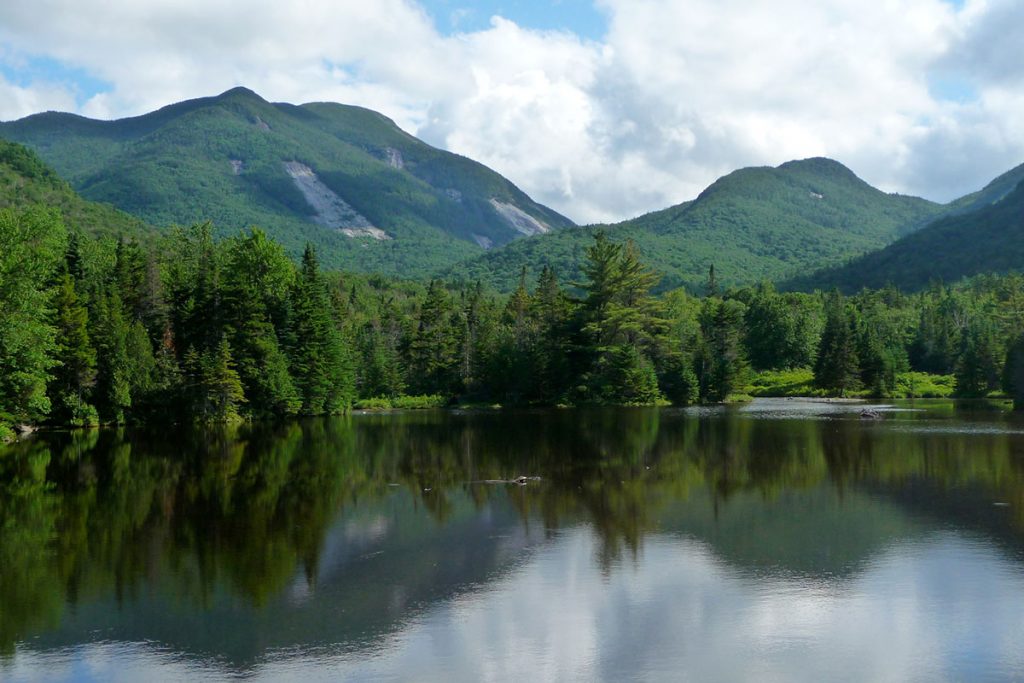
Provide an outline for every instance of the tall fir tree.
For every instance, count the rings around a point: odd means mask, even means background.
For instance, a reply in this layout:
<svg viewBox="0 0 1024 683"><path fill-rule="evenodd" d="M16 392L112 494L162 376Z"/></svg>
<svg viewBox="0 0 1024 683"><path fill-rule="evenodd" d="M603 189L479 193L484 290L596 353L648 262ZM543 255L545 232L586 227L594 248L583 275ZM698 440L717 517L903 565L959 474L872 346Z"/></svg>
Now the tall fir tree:
<svg viewBox="0 0 1024 683"><path fill-rule="evenodd" d="M350 408L355 392L355 372L351 351L343 342L341 334L331 315L331 303L325 283L320 273L318 260L312 245L307 245L298 276L292 290L290 310L289 353L293 378L301 403L301 412L305 414L336 413Z"/></svg>
<svg viewBox="0 0 1024 683"><path fill-rule="evenodd" d="M838 291L834 291L826 297L825 308L826 321L819 345L814 368L814 382L817 387L842 396L861 387L859 360L857 355L855 321L842 295Z"/></svg>
<svg viewBox="0 0 1024 683"><path fill-rule="evenodd" d="M89 401L91 391L97 380L97 353L90 340L88 331L89 321L88 310L79 298L72 275L66 270L58 281L54 299L54 326L57 332L54 360L58 361L48 388L52 409L52 419L58 423L76 426L94 425L98 423L98 414Z"/></svg>

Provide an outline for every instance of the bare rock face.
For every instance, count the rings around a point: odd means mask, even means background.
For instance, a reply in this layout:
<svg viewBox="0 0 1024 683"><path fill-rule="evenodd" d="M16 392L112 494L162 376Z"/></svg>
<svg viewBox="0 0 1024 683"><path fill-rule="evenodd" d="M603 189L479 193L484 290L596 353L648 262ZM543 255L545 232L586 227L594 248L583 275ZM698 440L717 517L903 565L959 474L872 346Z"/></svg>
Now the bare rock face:
<svg viewBox="0 0 1024 683"><path fill-rule="evenodd" d="M230 163L234 175L240 175L244 168L244 162L240 160L232 159L231 158Z"/></svg>
<svg viewBox="0 0 1024 683"><path fill-rule="evenodd" d="M336 230L349 237L368 237L379 240L388 240L393 239L386 232L375 226L322 182L316 175L311 168L297 161L284 162L284 168L306 200L316 213L313 219L316 223Z"/></svg>
<svg viewBox="0 0 1024 683"><path fill-rule="evenodd" d="M499 201L493 197L490 202L497 212L512 228L521 233L528 236L546 233L550 231L550 226L543 222L531 216L518 207L513 204Z"/></svg>
<svg viewBox="0 0 1024 683"><path fill-rule="evenodd" d="M490 250L493 246L493 242L490 238L476 234L473 234L472 236L475 242L481 247L486 250Z"/></svg>
<svg viewBox="0 0 1024 683"><path fill-rule="evenodd" d="M254 125L260 130L265 132L271 130L269 125L265 122L259 117L255 117Z"/></svg>
<svg viewBox="0 0 1024 683"><path fill-rule="evenodd" d="M462 203L463 194L459 190L452 188L448 188L444 190L445 196L453 201L458 203Z"/></svg>
<svg viewBox="0 0 1024 683"><path fill-rule="evenodd" d="M384 149L386 163L391 167L399 170L404 169L405 166L403 157L400 151L389 147Z"/></svg>

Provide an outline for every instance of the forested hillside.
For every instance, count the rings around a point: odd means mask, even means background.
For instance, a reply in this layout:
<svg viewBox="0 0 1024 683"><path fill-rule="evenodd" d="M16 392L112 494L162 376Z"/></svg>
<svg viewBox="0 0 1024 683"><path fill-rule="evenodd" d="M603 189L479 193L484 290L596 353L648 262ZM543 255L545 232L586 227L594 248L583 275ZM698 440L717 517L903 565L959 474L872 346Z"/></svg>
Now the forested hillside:
<svg viewBox="0 0 1024 683"><path fill-rule="evenodd" d="M722 284L752 284L764 279L775 280L844 260L884 246L918 228L946 208L919 198L887 194L870 186L836 161L818 158L786 163L776 168L749 168L736 171L711 184L696 200L620 223L540 236L522 240L450 269L447 275L470 282L479 279L505 291L513 287L522 265L537 274L545 266L552 266L572 281L580 277L585 248L596 229L605 229L617 239L633 239L645 261L664 276L659 288L683 286L697 292L710 266L714 265Z"/></svg>
<svg viewBox="0 0 1024 683"><path fill-rule="evenodd" d="M843 266L815 273L807 277L794 279L783 286L787 288L807 290L824 287L838 287L850 293L864 287L880 287L892 284L906 291L921 290L933 281L956 282L963 278L985 273L1001 273L1024 270L1024 181L1007 194L995 193L987 195L995 200L993 204L976 203L973 210L952 213L883 249L853 260Z"/></svg>
<svg viewBox="0 0 1024 683"><path fill-rule="evenodd" d="M21 208L39 205L50 207L58 211L67 225L92 235L117 236L121 235L142 237L154 235L154 231L138 219L110 206L84 200L32 151L20 145L0 139L0 207Z"/></svg>
<svg viewBox="0 0 1024 683"><path fill-rule="evenodd" d="M87 199L107 202L160 227L211 220L217 236L229 236L257 224L297 259L307 241L315 245L328 266L418 277L522 236L571 226L570 220L536 203L508 181L475 161L433 148L407 134L382 115L362 108L328 103L293 105L268 103L252 92L238 87L219 96L178 103L140 117L106 122L51 112L0 125L0 136L32 147Z"/></svg>

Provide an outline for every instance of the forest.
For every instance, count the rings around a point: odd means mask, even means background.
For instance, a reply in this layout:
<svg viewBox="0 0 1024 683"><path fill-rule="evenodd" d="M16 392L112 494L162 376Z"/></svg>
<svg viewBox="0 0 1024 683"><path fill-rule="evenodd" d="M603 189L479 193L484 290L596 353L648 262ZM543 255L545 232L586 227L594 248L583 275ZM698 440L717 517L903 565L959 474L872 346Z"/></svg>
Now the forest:
<svg viewBox="0 0 1024 683"><path fill-rule="evenodd" d="M635 246L598 231L586 250L581 282L564 282L548 267L533 280L524 268L517 288L507 297L476 285L413 282L371 275L324 272L311 245L296 265L282 247L257 228L218 242L209 223L174 229L143 244L67 230L54 209L0 209L0 436L9 440L15 428L161 422L225 422L281 416L333 414L359 407L438 405L629 405L715 403L757 395L1015 397L1024 392L1024 276L980 276L953 288L939 283L910 296L891 287L845 296L838 292L778 293L770 284L722 290L711 265L703 297L679 289L654 295L660 277L642 262Z"/></svg>

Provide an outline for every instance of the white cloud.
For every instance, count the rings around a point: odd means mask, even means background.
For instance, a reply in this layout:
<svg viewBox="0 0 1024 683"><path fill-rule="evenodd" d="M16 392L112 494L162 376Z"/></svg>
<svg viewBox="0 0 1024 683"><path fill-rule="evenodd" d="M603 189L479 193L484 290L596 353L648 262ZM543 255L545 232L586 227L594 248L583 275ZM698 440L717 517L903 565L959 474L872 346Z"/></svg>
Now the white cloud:
<svg viewBox="0 0 1024 683"><path fill-rule="evenodd" d="M0 5L0 61L10 64L20 56L48 56L114 85L111 90L75 104L74 87L40 83L20 88L0 81L0 117L11 118L44 108L64 108L103 118L142 113L172 101L217 93L240 83L280 101L336 100L376 108L430 142L482 161L511 178L531 195L581 221L619 219L691 198L718 176L743 165L773 164L810 155L832 155L883 188L945 199L974 189L1024 158L1024 99L1018 93L1024 70L1017 58L1024 19L1015 0L970 0L961 10L942 0L906 0L871 3L849 0L741 2L737 0L598 0L610 23L602 42L586 41L570 33L533 31L496 17L488 29L443 37L422 8L410 0L310 0L299 5L269 1L160 0L144 3L114 0L93 6L68 0ZM977 96L963 103L933 93L935 75L953 75Z"/></svg>

